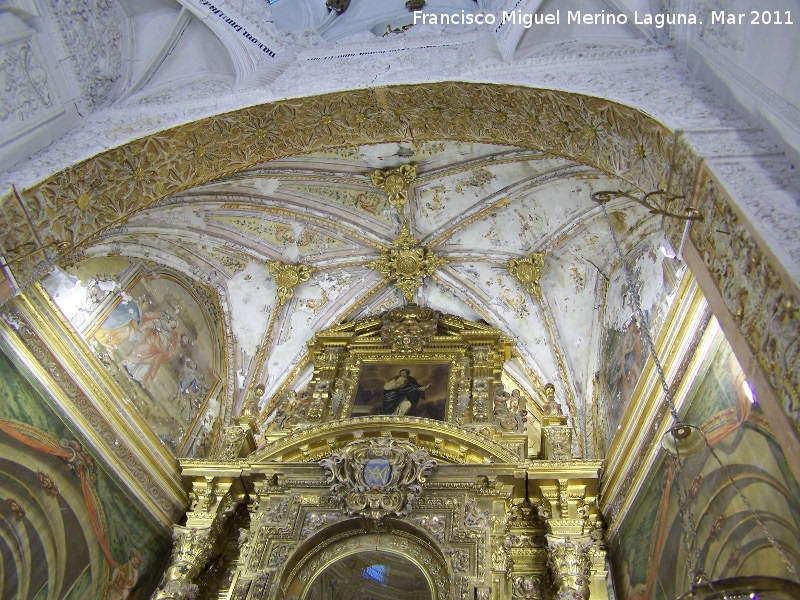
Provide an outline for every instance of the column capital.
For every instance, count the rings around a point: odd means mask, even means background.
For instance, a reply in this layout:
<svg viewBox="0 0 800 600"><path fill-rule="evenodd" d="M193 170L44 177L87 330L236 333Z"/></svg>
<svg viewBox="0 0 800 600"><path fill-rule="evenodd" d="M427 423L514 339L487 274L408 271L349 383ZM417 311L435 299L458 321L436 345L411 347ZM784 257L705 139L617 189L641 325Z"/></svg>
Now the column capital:
<svg viewBox="0 0 800 600"><path fill-rule="evenodd" d="M548 534L546 538L548 546L548 564L557 591L552 600L583 600L589 598L591 569L592 563L590 553L594 545L594 539L589 535L573 536L559 536Z"/></svg>

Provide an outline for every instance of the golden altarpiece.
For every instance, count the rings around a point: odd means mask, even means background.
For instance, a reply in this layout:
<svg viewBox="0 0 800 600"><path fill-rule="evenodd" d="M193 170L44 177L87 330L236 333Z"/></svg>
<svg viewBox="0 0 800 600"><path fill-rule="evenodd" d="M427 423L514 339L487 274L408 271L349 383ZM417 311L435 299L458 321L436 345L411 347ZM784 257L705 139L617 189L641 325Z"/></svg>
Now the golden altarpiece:
<svg viewBox="0 0 800 600"><path fill-rule="evenodd" d="M602 520L597 505L602 461L574 459L571 452L571 430L548 384L537 401L505 390L501 381L504 362L511 357L512 342L495 329L413 304L316 334L309 346L315 369L310 384L272 400L265 409L275 413L256 449L255 397L248 402L234 425L226 429L224 447L214 460L181 460L182 475L191 501L185 524L174 527L172 559L154 599L202 598L319 600L362 597L457 599L605 599L607 572ZM536 425L536 436L528 435L531 422Z"/></svg>

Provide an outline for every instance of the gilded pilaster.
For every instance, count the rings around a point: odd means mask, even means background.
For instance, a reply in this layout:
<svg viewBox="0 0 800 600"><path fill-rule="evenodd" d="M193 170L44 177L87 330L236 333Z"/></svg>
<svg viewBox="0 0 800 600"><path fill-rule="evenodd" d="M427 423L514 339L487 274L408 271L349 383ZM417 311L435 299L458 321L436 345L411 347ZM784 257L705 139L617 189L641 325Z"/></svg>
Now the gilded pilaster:
<svg viewBox="0 0 800 600"><path fill-rule="evenodd" d="M500 501L495 501L489 521L491 536L491 583L494 598L503 598L507 597L509 576L514 564L509 548L508 524L505 516L504 503Z"/></svg>

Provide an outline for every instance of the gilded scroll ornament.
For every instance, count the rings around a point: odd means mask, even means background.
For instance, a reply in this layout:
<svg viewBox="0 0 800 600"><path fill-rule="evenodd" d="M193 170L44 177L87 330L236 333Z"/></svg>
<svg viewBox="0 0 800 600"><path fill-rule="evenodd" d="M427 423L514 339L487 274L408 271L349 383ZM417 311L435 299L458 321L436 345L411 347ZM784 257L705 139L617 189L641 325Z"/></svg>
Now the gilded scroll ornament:
<svg viewBox="0 0 800 600"><path fill-rule="evenodd" d="M525 287L528 292L541 301L542 296L539 281L544 264L544 252L533 252L529 257L521 259L511 259L504 264L510 275L518 279Z"/></svg>
<svg viewBox="0 0 800 600"><path fill-rule="evenodd" d="M428 249L419 245L419 241L410 234L407 221L402 226L398 237L393 244L394 248L382 251L380 259L369 262L365 266L378 271L402 291L407 302L411 302L415 291L421 286L424 277L432 275L434 271L447 262Z"/></svg>
<svg viewBox="0 0 800 600"><path fill-rule="evenodd" d="M381 340L384 346L391 348L392 352L407 353L420 351L429 344L438 329L438 323L441 312L413 304L405 306L391 310L383 314L381 318Z"/></svg>
<svg viewBox="0 0 800 600"><path fill-rule="evenodd" d="M422 486L437 464L424 450L417 449L414 445L388 437L352 441L340 452L335 452L319 463L325 471L332 496L349 515L364 515L376 520L388 515L408 516L414 504L422 492Z"/></svg>
<svg viewBox="0 0 800 600"><path fill-rule="evenodd" d="M307 281L314 269L302 264L296 265L283 263L279 261L268 261L269 272L275 280L278 287L278 301L282 307L287 301L293 297L296 286L303 282Z"/></svg>
<svg viewBox="0 0 800 600"><path fill-rule="evenodd" d="M376 170L371 174L370 178L373 184L387 192L389 203L399 211L401 210L408 200L408 187L413 182L416 177L417 164L411 163L403 166L396 169Z"/></svg>

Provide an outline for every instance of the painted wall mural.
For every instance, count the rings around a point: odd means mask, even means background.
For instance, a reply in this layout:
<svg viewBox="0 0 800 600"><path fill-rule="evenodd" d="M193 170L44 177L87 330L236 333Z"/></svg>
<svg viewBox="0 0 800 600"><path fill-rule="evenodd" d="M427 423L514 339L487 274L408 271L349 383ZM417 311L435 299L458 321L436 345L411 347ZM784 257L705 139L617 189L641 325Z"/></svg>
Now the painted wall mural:
<svg viewBox="0 0 800 600"><path fill-rule="evenodd" d="M214 348L209 326L196 298L175 278L156 273L149 276L143 273L133 278L106 313L87 334L88 342L108 364L137 384L134 388L134 404L162 441L175 453L189 429L194 417L202 408L217 380L214 364Z"/></svg>
<svg viewBox="0 0 800 600"><path fill-rule="evenodd" d="M620 267L616 272L608 286L607 298L617 300L608 302L605 318L601 361L603 366L600 376L601 401L604 405L599 408L604 416L602 422L606 444L610 442L633 396L635 387L649 353L639 325L633 314L633 304L624 275ZM642 302L642 308L648 321L650 334L655 341L668 312L673 295L685 270L681 261L668 258L659 250L651 249L642 253L629 265Z"/></svg>
<svg viewBox="0 0 800 600"><path fill-rule="evenodd" d="M707 361L707 370L695 383L689 398L685 421L701 427L725 468L720 466L707 449L685 458L679 471L670 455L662 450L611 545L611 555L619 600L672 600L689 589L677 488L683 486L695 522L703 569L711 580L742 575L766 575L797 580L729 481L727 470L792 564L800 564L800 486L792 476L784 457L758 405L751 402L743 388L744 375L727 342L720 335Z"/></svg>
<svg viewBox="0 0 800 600"><path fill-rule="evenodd" d="M45 287L106 367L159 438L174 454L196 453L205 446L195 439L212 428L204 428L208 405L220 389L218 332L206 304L180 276L162 268L155 270L144 263L119 257L108 259L90 259L45 281Z"/></svg>
<svg viewBox="0 0 800 600"><path fill-rule="evenodd" d="M0 531L0 553L3 577L0 583L0 597L32 600L41 598L134 600L147 598L157 582L169 553L170 535L139 509L137 502L109 475L105 465L96 459L90 445L56 414L42 393L25 380L12 362L0 351Z"/></svg>

